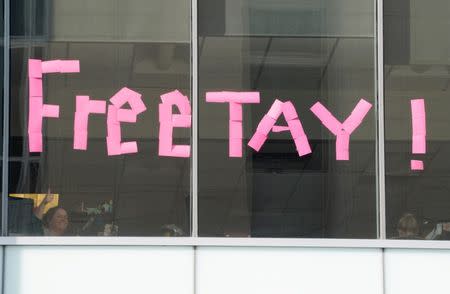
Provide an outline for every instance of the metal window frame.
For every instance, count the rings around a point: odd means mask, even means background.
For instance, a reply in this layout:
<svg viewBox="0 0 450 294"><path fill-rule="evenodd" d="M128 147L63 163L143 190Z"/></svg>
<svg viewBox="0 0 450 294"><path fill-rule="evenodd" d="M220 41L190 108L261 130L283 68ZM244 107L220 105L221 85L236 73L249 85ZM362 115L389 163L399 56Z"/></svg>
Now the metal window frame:
<svg viewBox="0 0 450 294"><path fill-rule="evenodd" d="M377 172L376 186L377 192L377 212L378 234L378 239L386 239L386 215L385 170L385 153L384 110L384 55L383 16L383 0L375 0L375 23L376 59L376 102L377 132L376 141Z"/></svg>
<svg viewBox="0 0 450 294"><path fill-rule="evenodd" d="M191 177L191 194L192 208L190 213L191 221L191 237L198 237L198 136L198 126L199 128L198 119L198 78L198 26L197 16L198 10L198 0L191 0L191 54L191 85L192 117L192 154L191 158L192 162Z"/></svg>
<svg viewBox="0 0 450 294"><path fill-rule="evenodd" d="M9 78L10 58L10 0L3 0L4 6L4 50L3 58L4 62L3 75L4 84L3 95L3 132L2 183L2 214L1 218L2 232L0 239L0 246L17 245L80 246L222 246L251 247L306 247L329 248L379 248L430 249L450 249L450 241L408 240L392 240L386 239L385 165L384 146L384 71L383 48L383 0L374 0L374 18L375 60L376 124L376 141L377 150L376 154L377 194L377 223L378 239L345 239L273 238L222 238L198 237L198 129L199 125L198 114L198 16L198 0L191 0L190 22L191 42L191 74L192 120L192 131L191 142L192 146L191 169L191 237L17 237L7 236L8 219L7 214L9 156L8 152L9 142L9 116L10 82Z"/></svg>
<svg viewBox="0 0 450 294"><path fill-rule="evenodd" d="M8 188L9 178L8 180L9 170L9 111L10 107L9 103L10 95L10 78L9 74L10 64L10 0L4 0L3 5L3 24L4 28L3 33L3 84L3 118L2 163L2 179L1 219L1 236L7 236L8 218Z"/></svg>

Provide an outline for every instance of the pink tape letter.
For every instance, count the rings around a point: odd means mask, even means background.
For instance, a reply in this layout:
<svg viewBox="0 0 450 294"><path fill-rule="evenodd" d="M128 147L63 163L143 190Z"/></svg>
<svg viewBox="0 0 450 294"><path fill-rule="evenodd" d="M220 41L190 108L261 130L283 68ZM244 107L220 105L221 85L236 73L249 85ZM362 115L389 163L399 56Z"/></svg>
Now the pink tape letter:
<svg viewBox="0 0 450 294"><path fill-rule="evenodd" d="M190 145L173 145L173 127L191 128L191 109L188 97L183 95L182 93L177 90L171 92L161 95L162 102L159 106L159 119L160 123L159 138L159 156L176 157L190 157ZM172 114L172 106L176 106L181 114Z"/></svg>
<svg viewBox="0 0 450 294"><path fill-rule="evenodd" d="M108 132L106 140L107 142L107 149L108 155L118 155L138 152L137 141L126 142L122 142L120 122L135 122L138 115L146 110L146 107L142 99L142 95L128 88L124 87L115 94L109 101L113 104L108 106L107 123L107 128ZM131 109L122 109L121 107L127 103L130 105Z"/></svg>
<svg viewBox="0 0 450 294"><path fill-rule="evenodd" d="M60 60L42 61L38 59L28 59L29 101L29 118L28 123L29 145L29 152L42 152L43 148L42 140L42 127L43 117L59 118L59 106L57 105L44 104L43 101L42 77L43 73L70 73L79 72L79 60Z"/></svg>
<svg viewBox="0 0 450 294"><path fill-rule="evenodd" d="M90 100L88 96L76 96L76 109L74 123L74 137L73 148L77 150L87 150L88 134L88 122L89 114L93 113L102 114L106 113L106 101L94 100Z"/></svg>
<svg viewBox="0 0 450 294"><path fill-rule="evenodd" d="M229 157L242 157L243 124L243 115L242 104L249 103L260 103L260 96L259 92L230 92L225 91L221 92L206 92L206 102L223 103L229 103Z"/></svg>
<svg viewBox="0 0 450 294"><path fill-rule="evenodd" d="M412 126L412 154L426 154L426 122L425 103L424 99L412 99L411 102ZM411 160L411 170L423 170L424 166L423 161L419 160Z"/></svg>
<svg viewBox="0 0 450 294"><path fill-rule="evenodd" d="M372 104L361 98L360 100L352 112L346 120L342 123L337 120L319 101L311 107L311 111L317 116L324 126L332 132L336 137L336 160L349 160L349 144L350 136L353 132L362 122L362 121L372 106Z"/></svg>
<svg viewBox="0 0 450 294"><path fill-rule="evenodd" d="M267 139L268 135L270 131L277 132L285 131L289 130L296 146L299 156L303 156L311 153L310 145L294 106L290 101L282 102L279 99L275 100L267 114L263 118L258 125L256 132L250 140L248 145L258 152ZM289 125L287 126L276 126L275 124L277 120L282 114Z"/></svg>
<svg viewBox="0 0 450 294"><path fill-rule="evenodd" d="M412 99L411 102L412 124L413 143L412 148L412 154L426 154L426 123L425 106L424 99Z"/></svg>

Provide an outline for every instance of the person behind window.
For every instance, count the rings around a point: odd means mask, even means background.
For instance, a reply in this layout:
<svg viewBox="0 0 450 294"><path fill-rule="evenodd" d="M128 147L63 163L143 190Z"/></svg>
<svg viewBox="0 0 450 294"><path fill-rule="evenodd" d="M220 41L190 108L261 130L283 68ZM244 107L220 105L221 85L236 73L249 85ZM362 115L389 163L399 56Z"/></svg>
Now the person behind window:
<svg viewBox="0 0 450 294"><path fill-rule="evenodd" d="M68 227L69 223L69 219L66 210L60 207L54 207L49 209L43 217L42 221L44 230L44 236L62 236L66 234Z"/></svg>
<svg viewBox="0 0 450 294"><path fill-rule="evenodd" d="M445 222L443 223L437 223L433 230L428 234L427 235L425 239L430 240L450 240L450 222Z"/></svg>
<svg viewBox="0 0 450 294"><path fill-rule="evenodd" d="M161 227L161 235L164 237L179 237L184 236L184 234L183 230L174 224L168 224Z"/></svg>
<svg viewBox="0 0 450 294"><path fill-rule="evenodd" d="M414 215L410 213L405 213L400 219L397 226L398 235L397 239L421 239L419 235L419 226L417 221Z"/></svg>
<svg viewBox="0 0 450 294"><path fill-rule="evenodd" d="M46 196L39 206L34 210L35 220L36 224L34 225L35 229L35 235L54 236L61 236L66 235L69 223L68 215L65 209L59 206L51 208L44 214L45 208L46 205L53 201L53 195L49 193Z"/></svg>

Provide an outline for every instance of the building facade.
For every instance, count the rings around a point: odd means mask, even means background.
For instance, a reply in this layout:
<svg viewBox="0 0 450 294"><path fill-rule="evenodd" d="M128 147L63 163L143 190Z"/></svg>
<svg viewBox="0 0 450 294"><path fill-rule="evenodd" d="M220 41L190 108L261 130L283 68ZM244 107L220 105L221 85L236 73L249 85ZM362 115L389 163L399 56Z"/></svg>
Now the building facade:
<svg viewBox="0 0 450 294"><path fill-rule="evenodd" d="M450 170L446 162L450 157L450 62L450 2L443 0L323 0L319 1L267 0L3 0L2 39L2 194L1 209L2 291L7 294L42 293L168 293L186 294L257 293L448 293L447 274L450 270Z"/></svg>

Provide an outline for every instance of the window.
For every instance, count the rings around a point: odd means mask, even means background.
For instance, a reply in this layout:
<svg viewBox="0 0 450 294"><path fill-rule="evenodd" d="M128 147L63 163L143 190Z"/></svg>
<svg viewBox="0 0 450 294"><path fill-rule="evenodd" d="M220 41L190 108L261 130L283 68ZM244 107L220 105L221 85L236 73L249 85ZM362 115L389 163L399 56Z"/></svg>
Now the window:
<svg viewBox="0 0 450 294"><path fill-rule="evenodd" d="M304 1L280 0L112 0L44 1L18 0L10 2L10 67L6 69L10 92L9 134L3 141L8 144L8 184L7 197L8 225L3 227L12 236L70 235L75 236L191 236L191 231L203 237L336 238L366 239L385 238L404 239L450 239L450 225L448 197L450 169L446 167L450 146L448 109L450 78L450 5L444 0L436 0L430 5L418 0L346 0ZM383 1L383 23L377 23L374 16ZM382 41L377 43L376 26L384 27ZM384 64L376 61L383 43ZM377 78L383 65L384 81ZM384 99L377 100L378 91L382 92ZM384 133L376 130L384 124Z"/></svg>
<svg viewBox="0 0 450 294"><path fill-rule="evenodd" d="M448 1L434 1L430 3L414 0L384 0L385 52L385 80L386 192L387 234L388 238L429 239L450 239L450 218L449 211L450 169L447 164L450 159L450 136L448 132L450 125L449 108L450 110L450 38L448 31L450 20L450 5ZM411 103L423 103L426 111L412 110ZM423 168L411 165L412 160L423 163ZM422 128L417 125L422 120ZM425 119L419 117L425 113ZM412 127L414 120L416 125Z"/></svg>
<svg viewBox="0 0 450 294"><path fill-rule="evenodd" d="M12 1L11 12L11 103L9 177L9 235L66 235L95 236L114 235L127 236L190 235L190 159L158 156L158 136L159 130L158 107L161 95L177 89L190 98L190 58L189 1L138 0L124 1L82 0L34 1ZM146 111L139 112L135 123L119 123L123 142L137 142L138 152L108 156L106 136L109 136L106 107L89 116L87 129L88 138L86 150L74 150L74 131L77 127L75 121L77 96L88 96L90 100L107 101L125 87L141 95ZM58 60L79 60L80 72L43 74L43 103L59 106L59 118L43 118L42 135L42 152L29 152L31 144L39 144L39 135L29 139L29 58L45 61ZM174 132L174 142L178 144L190 143L190 129L177 128ZM54 206L60 207L64 210L48 210ZM50 202L44 208L39 205L43 202ZM46 194L52 195L44 200Z"/></svg>
<svg viewBox="0 0 450 294"><path fill-rule="evenodd" d="M305 237L322 238L376 238L376 193L375 112L373 108L361 119L361 123L351 135L349 160L336 160L336 138L310 109L318 101L343 123L363 97L372 106L375 100L374 37L374 1L251 1L199 0L199 61L199 236ZM300 157L290 131L271 132L259 152L248 146L259 125L276 99L291 101L309 141L311 152ZM229 103L213 103L205 101L208 93L226 90L235 92L250 91L260 93L260 103L242 104L243 140L229 141L229 124L231 129ZM286 121L281 116L276 124L286 126Z"/></svg>

